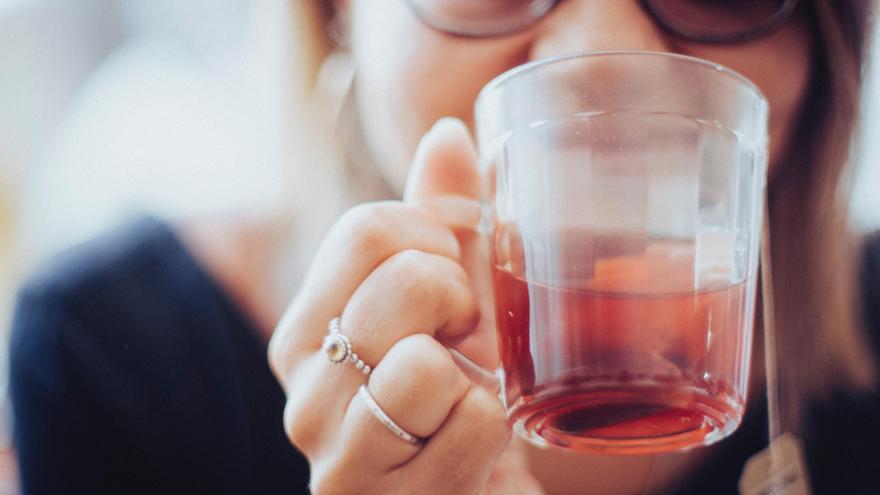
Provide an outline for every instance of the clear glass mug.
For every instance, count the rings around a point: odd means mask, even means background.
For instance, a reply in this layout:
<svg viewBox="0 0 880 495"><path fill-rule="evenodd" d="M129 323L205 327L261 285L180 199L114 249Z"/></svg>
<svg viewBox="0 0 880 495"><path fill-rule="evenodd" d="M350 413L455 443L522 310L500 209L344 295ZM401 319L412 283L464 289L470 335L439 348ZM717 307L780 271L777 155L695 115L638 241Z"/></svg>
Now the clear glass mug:
<svg viewBox="0 0 880 495"><path fill-rule="evenodd" d="M515 431L537 445L552 445L579 452L635 454L675 451L713 443L732 433L741 422L746 399L751 348L759 238L767 156L768 105L760 90L746 78L717 64L681 55L648 52L602 52L568 56L524 65L499 76L482 90L475 111L481 168L488 182L482 230L489 235L500 357L501 396Z"/></svg>

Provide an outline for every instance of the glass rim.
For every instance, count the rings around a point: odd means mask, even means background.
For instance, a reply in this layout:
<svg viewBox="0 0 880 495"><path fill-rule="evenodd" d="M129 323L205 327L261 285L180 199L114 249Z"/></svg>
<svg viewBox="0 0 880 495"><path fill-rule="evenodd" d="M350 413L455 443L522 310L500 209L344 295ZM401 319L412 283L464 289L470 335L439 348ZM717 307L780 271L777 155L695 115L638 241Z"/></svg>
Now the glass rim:
<svg viewBox="0 0 880 495"><path fill-rule="evenodd" d="M603 50L601 51L587 51L540 59L511 68L492 79L481 89L475 101L475 108L479 107L481 102L486 96L511 80L532 72L542 67L578 59L598 58L620 56L639 56L672 59L680 62L684 62L709 69L716 73L725 75L752 92L755 97L765 105L769 105L766 95L755 83L741 73L722 64L693 56L670 52L643 50Z"/></svg>

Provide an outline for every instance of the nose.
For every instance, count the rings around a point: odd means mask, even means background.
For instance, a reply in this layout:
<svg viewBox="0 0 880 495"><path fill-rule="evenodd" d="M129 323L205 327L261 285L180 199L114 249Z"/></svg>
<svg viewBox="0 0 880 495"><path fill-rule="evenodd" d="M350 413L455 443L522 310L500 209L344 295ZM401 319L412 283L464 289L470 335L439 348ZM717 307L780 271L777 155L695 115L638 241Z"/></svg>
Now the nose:
<svg viewBox="0 0 880 495"><path fill-rule="evenodd" d="M587 51L626 50L671 51L670 46L665 34L649 15L639 4L638 0L563 0L541 23L537 36L530 50L530 59L534 60Z"/></svg>

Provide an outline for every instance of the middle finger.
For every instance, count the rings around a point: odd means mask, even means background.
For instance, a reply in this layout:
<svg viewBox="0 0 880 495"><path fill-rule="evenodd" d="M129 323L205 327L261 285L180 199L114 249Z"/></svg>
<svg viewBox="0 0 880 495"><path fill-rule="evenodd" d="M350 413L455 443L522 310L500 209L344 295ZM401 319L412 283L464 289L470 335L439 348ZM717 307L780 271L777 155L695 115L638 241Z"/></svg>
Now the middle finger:
<svg viewBox="0 0 880 495"><path fill-rule="evenodd" d="M406 250L394 255L372 272L357 289L342 314L341 325L342 332L350 341L352 351L369 366L374 367L380 362L391 347L408 336L420 333L432 336L439 330L452 337L472 329L479 322L479 307L467 283L467 276L461 266L445 257L412 250ZM296 418L307 431L322 431L322 426L339 423L342 419L346 405L366 378L351 362L332 363L321 353L314 353L311 357L301 362L291 374L292 380L287 389L289 418ZM311 434L300 437L301 447L307 447Z"/></svg>
<svg viewBox="0 0 880 495"><path fill-rule="evenodd" d="M414 333L439 334L453 338L470 332L479 323L480 313L478 304L468 284L467 274L458 263L445 257L414 250L405 250L391 257L376 269L358 288L344 309L341 319L341 326L362 359L369 364L378 363L389 349L398 341Z"/></svg>

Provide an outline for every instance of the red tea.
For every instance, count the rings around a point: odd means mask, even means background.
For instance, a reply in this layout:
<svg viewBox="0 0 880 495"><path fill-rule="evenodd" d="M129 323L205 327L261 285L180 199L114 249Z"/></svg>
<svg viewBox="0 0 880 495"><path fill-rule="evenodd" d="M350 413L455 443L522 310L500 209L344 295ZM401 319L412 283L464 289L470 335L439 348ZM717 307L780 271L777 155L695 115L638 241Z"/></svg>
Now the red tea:
<svg viewBox="0 0 880 495"><path fill-rule="evenodd" d="M516 263L516 253L494 269L498 335L504 373L505 399L514 428L536 443L550 444L582 452L623 453L647 453L677 450L713 443L732 432L741 420L744 398L736 394L746 377L742 358L749 341L743 329L746 283L729 283L729 273L715 270L713 283L711 270L696 277L693 243L689 244L642 247L639 254L597 257L595 249L587 255L580 249L560 250L555 259L566 271L536 267L531 271ZM549 274L556 278L549 282L534 280Z"/></svg>

